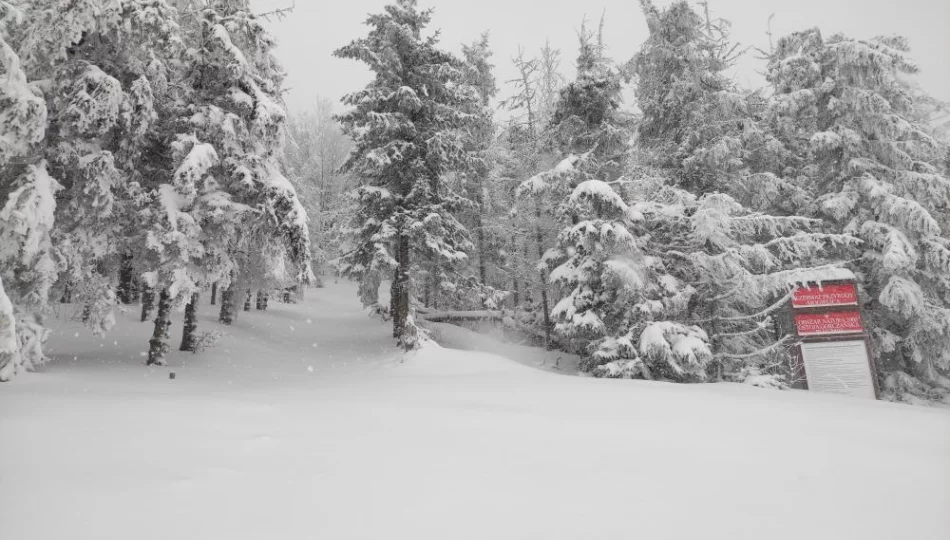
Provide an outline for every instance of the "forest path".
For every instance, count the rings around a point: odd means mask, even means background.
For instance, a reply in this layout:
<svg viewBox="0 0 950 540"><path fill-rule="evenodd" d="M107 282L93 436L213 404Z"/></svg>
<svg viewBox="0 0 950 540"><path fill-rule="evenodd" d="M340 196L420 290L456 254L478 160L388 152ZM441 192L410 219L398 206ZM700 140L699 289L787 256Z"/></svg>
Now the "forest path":
<svg viewBox="0 0 950 540"><path fill-rule="evenodd" d="M13 540L322 539L576 539L580 538L723 539L934 539L950 538L950 415L945 411L801 392L779 392L732 385L678 385L559 376L490 354L448 350L433 345L404 357L393 344L388 325L363 313L351 284L330 284L294 306L272 301L267 312L243 312L219 345L201 354L171 353L168 368L145 368L143 355L151 326L130 313L120 316L117 329L103 339L90 337L62 313L50 346L55 360L41 370L0 386L0 538ZM204 298L201 309L202 331L217 326L215 312ZM182 324L177 314L173 326L176 345Z"/></svg>

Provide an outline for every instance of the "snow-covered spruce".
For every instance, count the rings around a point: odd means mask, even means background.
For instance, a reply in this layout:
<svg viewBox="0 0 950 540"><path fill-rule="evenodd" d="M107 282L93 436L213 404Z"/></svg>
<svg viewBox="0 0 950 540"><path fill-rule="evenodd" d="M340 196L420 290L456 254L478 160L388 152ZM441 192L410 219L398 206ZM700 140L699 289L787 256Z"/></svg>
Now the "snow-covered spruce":
<svg viewBox="0 0 950 540"><path fill-rule="evenodd" d="M363 178L353 250L341 258L341 269L356 278L368 277L374 284L373 274L392 270L390 313L393 318L393 335L405 349L416 347L418 333L411 314L414 274L425 270L439 277L446 269L466 260L472 247L467 229L456 218L456 212L470 203L446 181L446 174L476 159L468 153L460 130L476 120L471 113L480 95L476 88L466 82L466 64L455 56L437 48L437 38L422 35L431 18L431 11L420 11L415 0L399 0L381 13L368 17L369 34L337 50L334 55L364 62L376 76L364 89L347 95L342 101L352 108L339 118L348 134L354 138L355 147L345 167ZM429 261L425 268L420 261Z"/></svg>
<svg viewBox="0 0 950 540"><path fill-rule="evenodd" d="M910 60L907 40L899 37L881 37L863 41L840 35L825 38L816 28L791 34L779 40L769 62L767 76L774 89L770 112L778 136L794 159L790 164L802 189L811 195L808 213L829 223L836 231L854 235L863 240L853 265L865 300L866 320L873 335L874 352L882 373L899 371L950 391L950 249L950 207L950 179L946 171L947 142L933 138L930 126L920 123L915 99L920 95L905 80L918 70ZM887 390L897 393L915 391L896 382ZM905 381L905 376L887 376L884 381Z"/></svg>

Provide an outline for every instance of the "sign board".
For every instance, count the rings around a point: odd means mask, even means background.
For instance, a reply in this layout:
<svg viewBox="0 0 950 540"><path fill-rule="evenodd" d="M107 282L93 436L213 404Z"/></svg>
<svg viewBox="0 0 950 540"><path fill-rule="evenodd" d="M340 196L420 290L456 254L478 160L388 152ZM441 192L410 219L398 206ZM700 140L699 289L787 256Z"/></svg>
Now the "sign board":
<svg viewBox="0 0 950 540"><path fill-rule="evenodd" d="M820 392L834 393L876 399L877 395L876 378L870 357L867 336L861 316L856 285L853 280L839 280L825 283L810 283L797 287L791 294L791 326L788 331L793 332L799 340L790 375L795 387Z"/></svg>
<svg viewBox="0 0 950 540"><path fill-rule="evenodd" d="M798 288L793 292L792 305L795 308L858 305L857 291L854 283L834 283L836 284L816 285Z"/></svg>
<svg viewBox="0 0 950 540"><path fill-rule="evenodd" d="M797 332L799 336L820 335L832 335L854 333L860 333L864 331L860 313L856 310L848 310L846 311L834 311L817 313L811 312L795 313L794 321Z"/></svg>
<svg viewBox="0 0 950 540"><path fill-rule="evenodd" d="M814 342L801 344L801 352L809 390L855 396L865 398L876 399L875 385L868 362L867 349L864 339L857 340Z"/></svg>

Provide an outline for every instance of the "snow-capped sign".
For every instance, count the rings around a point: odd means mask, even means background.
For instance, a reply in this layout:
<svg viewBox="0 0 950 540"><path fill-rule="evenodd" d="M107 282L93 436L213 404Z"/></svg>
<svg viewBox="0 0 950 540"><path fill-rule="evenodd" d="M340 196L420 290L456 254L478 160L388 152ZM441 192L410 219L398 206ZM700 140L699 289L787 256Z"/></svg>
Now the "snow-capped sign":
<svg viewBox="0 0 950 540"><path fill-rule="evenodd" d="M826 335L862 333L864 329L860 314L856 309L846 311L835 311L823 313L796 313L793 318L798 335L803 336Z"/></svg>
<svg viewBox="0 0 950 540"><path fill-rule="evenodd" d="M793 293L792 308L808 308L834 306L856 306L858 301L856 285L852 282L821 285L811 285L807 287L798 287Z"/></svg>

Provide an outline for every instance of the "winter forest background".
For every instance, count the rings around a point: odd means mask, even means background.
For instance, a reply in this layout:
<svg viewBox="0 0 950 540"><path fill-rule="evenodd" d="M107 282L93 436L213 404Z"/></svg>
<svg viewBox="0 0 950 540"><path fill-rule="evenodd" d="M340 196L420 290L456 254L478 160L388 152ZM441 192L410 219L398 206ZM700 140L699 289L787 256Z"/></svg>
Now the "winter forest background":
<svg viewBox="0 0 950 540"><path fill-rule="evenodd" d="M315 106L289 113L284 102L286 73L273 54L285 10L258 10L246 0L0 0L0 381L45 362L46 316L56 304L69 304L91 333L106 334L114 327L116 307L135 306L152 331L145 363L161 366L173 345L187 352L215 346L220 328L198 328L198 303L215 303L224 328L248 309L266 310L268 301L293 302L328 280L353 279L368 315L389 321L396 345L413 350L428 338L431 323L493 324L515 339L579 356L581 370L594 376L688 382L732 381L777 388L789 387L787 364L791 342L779 324L791 290L799 282L855 277L885 398L901 401L946 401L950 389L950 104L924 90L906 37L829 34L807 26L783 36L762 21L768 44L754 48L731 40L730 23L715 16L715 3L639 2L650 33L637 51L607 51L603 33L629 23L606 16L577 22L575 49L528 42L512 59L494 53L492 34L475 31L460 49L439 39L439 14L412 0L398 0L367 18L363 33L337 45L335 56L369 68L369 82L337 100L314 96ZM765 83L753 88L733 76L735 64L756 61ZM186 312L180 343L169 327L172 311ZM495 75L500 64L516 75L510 82Z"/></svg>

